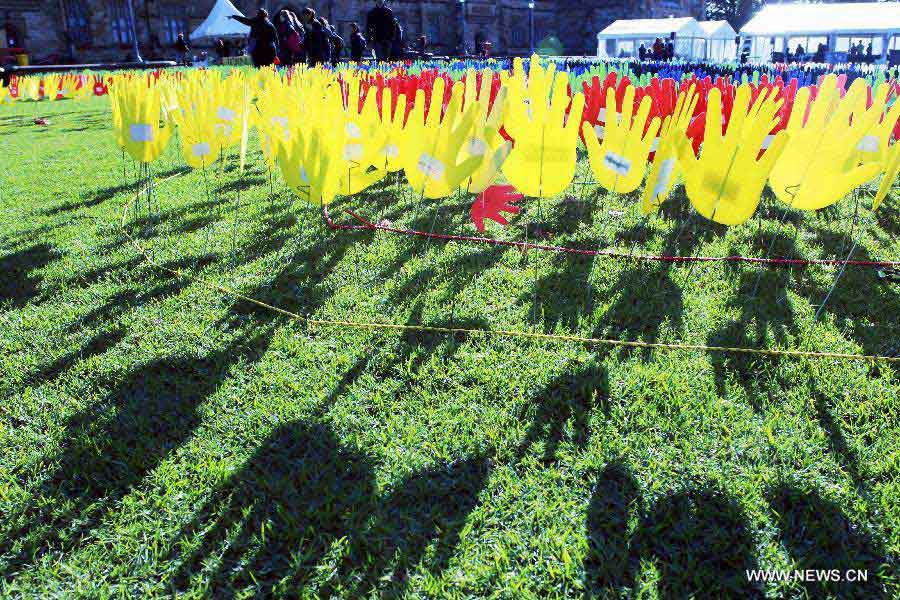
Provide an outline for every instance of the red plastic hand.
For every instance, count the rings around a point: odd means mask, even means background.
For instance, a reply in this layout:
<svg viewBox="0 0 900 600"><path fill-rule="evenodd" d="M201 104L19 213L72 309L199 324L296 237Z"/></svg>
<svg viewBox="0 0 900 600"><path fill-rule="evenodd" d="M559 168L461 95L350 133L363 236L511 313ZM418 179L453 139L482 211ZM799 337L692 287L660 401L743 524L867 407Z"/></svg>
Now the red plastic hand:
<svg viewBox="0 0 900 600"><path fill-rule="evenodd" d="M521 208L512 204L522 199L523 195L516 192L514 187L510 185L500 185L489 187L477 197L471 208L471 217L474 225L479 232L484 232L484 221L485 217L502 225L507 225L508 221L500 212L517 214Z"/></svg>

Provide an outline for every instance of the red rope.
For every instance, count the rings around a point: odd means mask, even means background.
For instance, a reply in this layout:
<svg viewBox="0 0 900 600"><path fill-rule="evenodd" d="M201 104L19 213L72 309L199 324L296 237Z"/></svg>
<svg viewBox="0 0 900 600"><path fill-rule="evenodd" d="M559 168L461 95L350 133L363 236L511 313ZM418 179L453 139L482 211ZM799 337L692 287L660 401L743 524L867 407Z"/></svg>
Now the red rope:
<svg viewBox="0 0 900 600"><path fill-rule="evenodd" d="M408 229L403 229L374 224L347 209L343 211L358 221L363 225L335 224L330 217L327 206L324 206L324 217L329 227L334 230L358 231L373 230L458 242L482 243L494 245L589 256L598 256L614 258L626 258L635 260L676 263L712 262L752 263L778 266L841 265L846 264L851 266L891 268L900 266L900 261L873 261L855 260L845 261L838 259L804 259L764 258L737 256L716 257L712 256L677 256L634 254L619 252L583 249L559 246L510 241L479 237L431 233Z"/></svg>

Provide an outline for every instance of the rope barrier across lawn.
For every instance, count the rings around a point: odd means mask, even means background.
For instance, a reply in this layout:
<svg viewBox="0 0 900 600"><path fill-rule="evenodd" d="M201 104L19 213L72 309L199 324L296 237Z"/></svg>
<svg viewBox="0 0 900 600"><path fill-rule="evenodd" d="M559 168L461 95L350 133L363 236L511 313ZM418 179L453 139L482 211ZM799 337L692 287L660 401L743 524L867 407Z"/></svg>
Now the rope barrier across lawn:
<svg viewBox="0 0 900 600"><path fill-rule="evenodd" d="M330 216L326 205L322 210L325 221L331 229L351 231L380 231L449 241L477 243L518 248L524 250L529 249L587 256L627 259L639 261L678 263L714 262L747 263L789 267L817 265L836 266L853 266L883 268L900 267L900 261L881 261L826 259L796 259L749 257L736 255L730 256L702 256L698 255L678 256L635 254L605 250L595 250L503 240L481 237L444 234L399 228L373 223L345 208L344 212L362 224L358 225L335 224Z"/></svg>
<svg viewBox="0 0 900 600"><path fill-rule="evenodd" d="M147 251L128 231L126 224L129 205L125 203L121 225L123 233L141 256L153 267L177 277L183 277L201 285L313 327L333 327L338 328L439 334L527 339L540 341L577 343L589 346L597 346L674 351L696 351L750 355L765 357L784 357L854 361L900 363L900 357L823 352L701 345L677 343L673 344L623 340L507 330L443 327L412 324L399 324L311 318L267 303L215 282L179 269L173 269L157 263Z"/></svg>

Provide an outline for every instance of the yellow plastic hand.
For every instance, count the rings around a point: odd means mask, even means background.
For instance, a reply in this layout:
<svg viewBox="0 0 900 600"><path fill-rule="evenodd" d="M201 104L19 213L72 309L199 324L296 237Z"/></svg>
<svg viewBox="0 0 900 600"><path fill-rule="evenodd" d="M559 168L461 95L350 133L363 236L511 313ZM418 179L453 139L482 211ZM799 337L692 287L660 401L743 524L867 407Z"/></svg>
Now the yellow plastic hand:
<svg viewBox="0 0 900 600"><path fill-rule="evenodd" d="M114 123L117 128L117 139L127 152L138 162L149 163L155 161L165 148L172 134L172 124L165 117L161 109L161 85L153 85L148 87L146 81L140 78L130 81L124 81L115 86L115 97L114 104L119 113L114 119Z"/></svg>
<svg viewBox="0 0 900 600"><path fill-rule="evenodd" d="M298 126L299 130L292 131L288 139L278 144L278 163L285 181L294 192L311 203L324 205L330 203L339 194L350 195L355 194L381 179L385 174L384 170L362 168L346 157L347 136L335 133L347 130L348 114L344 109L341 89L333 85L324 95L309 97L305 109L309 120Z"/></svg>
<svg viewBox="0 0 900 600"><path fill-rule="evenodd" d="M213 117L215 110L215 98L209 86L199 85L195 82L187 82L177 90L177 104L179 108L172 111L172 115L179 129L182 154L187 164L193 168L202 168L215 162L223 148L221 139L216 133L216 123Z"/></svg>
<svg viewBox="0 0 900 600"><path fill-rule="evenodd" d="M506 99L506 88L500 88L492 107L490 101L493 73L489 70L483 71L480 90L476 89L476 73L474 69L469 69L466 74L465 91L465 101L467 106L477 104L477 115L472 133L467 143L463 146L460 158L481 157L482 159L478 167L469 179L466 189L470 193L479 194L493 183L512 149L512 144L504 139L499 131L502 124Z"/></svg>
<svg viewBox="0 0 900 600"><path fill-rule="evenodd" d="M597 181L605 188L615 193L628 193L638 188L643 180L647 158L660 125L659 117L654 118L644 134L645 127L652 105L652 100L648 95L642 99L636 116L632 120L635 90L629 85L625 93L621 115L613 116L607 119L605 127L592 128L588 123L584 123L583 132L593 173ZM615 90L610 87L607 91L606 106L611 107L616 106ZM598 140L598 135L602 135L603 139L602 145Z"/></svg>
<svg viewBox="0 0 900 600"><path fill-rule="evenodd" d="M900 140L887 150L886 155L884 173L879 189L873 202L872 211L877 210L880 205L887 196L891 189L900 172Z"/></svg>
<svg viewBox="0 0 900 600"><path fill-rule="evenodd" d="M891 86L885 83L878 87L874 95L872 107L868 109L876 111L882 114L880 121L876 122L856 147L860 152L860 163L884 162L888 158L890 140L896 123L900 117L900 102L896 98L891 107L887 108L887 98L890 92ZM867 99L863 96L863 102ZM860 109L865 110L864 105Z"/></svg>
<svg viewBox="0 0 900 600"><path fill-rule="evenodd" d="M344 159L350 163L351 167L365 170L372 166L384 171L385 163L383 151L387 140L388 131L384 128L377 109L376 95L373 90L366 95L361 108L359 107L360 87L360 82L358 78L354 78L349 81L345 122L343 133L344 144L342 152ZM340 131L335 135L341 135Z"/></svg>
<svg viewBox="0 0 900 600"><path fill-rule="evenodd" d="M706 218L725 225L737 225L749 219L757 208L762 190L775 162L783 150L787 137L784 132L777 133L763 157L756 160L763 141L777 123L775 115L781 103L768 98L768 90L761 93L752 107L749 106L751 91L749 85L740 85L737 91L727 132L722 136L721 92L716 88L710 89L708 100L703 147L699 158L695 158L690 142L685 136L677 142L678 156L685 173L685 189L690 202L698 212Z"/></svg>
<svg viewBox="0 0 900 600"><path fill-rule="evenodd" d="M660 130L659 142L647 181L642 198L641 211L643 215L647 215L659 208L667 198L681 172L677 157L677 148L679 140L684 138L699 98L692 85L687 92L680 94L677 100L674 113L665 119Z"/></svg>
<svg viewBox="0 0 900 600"><path fill-rule="evenodd" d="M407 107L407 101L406 96L402 94L398 96L396 106L392 114L393 97L391 89L386 87L382 93L381 117L383 132L385 137L383 147L380 153L385 169L389 172L396 172L402 170L404 163L404 157L402 156L405 120ZM374 95L375 91L370 89L369 94Z"/></svg>
<svg viewBox="0 0 900 600"><path fill-rule="evenodd" d="M584 105L584 95L578 92L571 100L571 108L567 119L566 111L570 103L567 87L567 78L562 74L556 78L555 63L544 70L537 56L532 56L527 84L521 59L515 59L514 74L508 81L507 103L504 126L516 143L502 167L503 174L520 193L533 197L549 197L560 193L570 184L575 173L579 126Z"/></svg>
<svg viewBox="0 0 900 600"><path fill-rule="evenodd" d="M863 79L856 80L842 100L839 95L836 76L830 74L823 81L816 99L812 103L807 120L803 121L809 101L809 88L801 88L797 94L787 128L789 139L770 176L770 185L777 198L792 207L804 210L818 210L838 202L852 190L877 176L881 166L875 163L857 166L859 155L858 146L880 116L876 110L864 111L866 86Z"/></svg>
<svg viewBox="0 0 900 600"><path fill-rule="evenodd" d="M453 86L451 99L442 118L444 82L441 77L434 82L427 119L424 112L425 98L423 89L417 92L416 101L404 131L404 168L408 182L415 192L427 198L442 198L448 196L473 174L482 161L482 157L472 157L460 161L458 156L471 135L477 115L477 106L473 104L463 111L463 86L460 82Z"/></svg>

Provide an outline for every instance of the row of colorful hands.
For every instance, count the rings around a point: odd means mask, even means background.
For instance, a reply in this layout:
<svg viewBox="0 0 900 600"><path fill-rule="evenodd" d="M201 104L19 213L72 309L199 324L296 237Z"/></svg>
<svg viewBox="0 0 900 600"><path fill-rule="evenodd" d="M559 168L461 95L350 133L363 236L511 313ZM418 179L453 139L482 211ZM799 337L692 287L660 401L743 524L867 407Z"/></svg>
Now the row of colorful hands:
<svg viewBox="0 0 900 600"><path fill-rule="evenodd" d="M569 93L567 79L533 61L527 75L519 62L497 89L493 76L475 77L474 73L451 86L439 76L430 90L417 89L413 100L386 87L367 94L363 78L337 79L331 72L311 70L285 77L265 71L248 77L238 71L227 77L210 73L149 86L139 77L110 87L118 142L138 161L151 162L160 154L177 124L184 159L195 168L212 164L224 149L240 144L243 164L250 127L258 129L261 148L271 170L279 169L291 189L312 203L326 204L339 195L358 194L391 172L403 169L413 190L429 198L445 197L460 189L478 194L502 174L519 192L532 197L552 197L564 191L574 179L579 139L584 143L596 183L613 193L633 193L646 180L641 203L646 214L662 204L678 180L683 178L688 199L702 216L727 225L741 224L754 214L766 182L784 204L802 210L816 210L838 202L855 189L885 173L872 208L884 200L900 168L900 144L889 143L900 112L900 101L889 105L890 85L872 90L860 79L845 91L836 76L825 77L816 89L802 88L793 92L788 117L781 115L785 96L762 86L710 87L703 96L693 85L679 91L669 116L651 115L654 100L648 93L635 102L635 87L607 88L605 106L617 110L599 111L595 122L569 117L585 113L585 95ZM704 102L702 146L698 153L688 133L699 103Z"/></svg>

